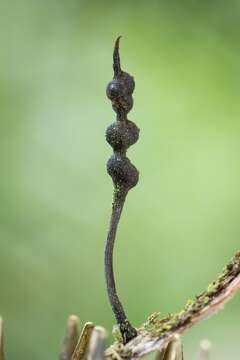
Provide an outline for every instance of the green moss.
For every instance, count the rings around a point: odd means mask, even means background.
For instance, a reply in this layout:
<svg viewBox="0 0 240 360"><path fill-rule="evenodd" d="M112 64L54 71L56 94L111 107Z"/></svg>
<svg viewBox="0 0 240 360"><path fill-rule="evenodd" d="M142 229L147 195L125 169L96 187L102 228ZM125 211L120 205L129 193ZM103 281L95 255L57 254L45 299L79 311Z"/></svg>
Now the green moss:
<svg viewBox="0 0 240 360"><path fill-rule="evenodd" d="M183 309L179 312L175 314L170 314L165 317L161 318L159 312L156 312L149 316L147 320L143 325L142 328L150 333L155 336L163 336L170 331L176 330L189 324L192 318L202 311L204 307L208 306L211 302L223 292L226 288L240 273L240 252L238 252L231 260L217 279L209 285L206 291L197 296L193 299L189 299Z"/></svg>
<svg viewBox="0 0 240 360"><path fill-rule="evenodd" d="M113 327L112 334L114 338L115 341L121 343L123 343L123 340L122 335L120 330L119 325L114 325Z"/></svg>

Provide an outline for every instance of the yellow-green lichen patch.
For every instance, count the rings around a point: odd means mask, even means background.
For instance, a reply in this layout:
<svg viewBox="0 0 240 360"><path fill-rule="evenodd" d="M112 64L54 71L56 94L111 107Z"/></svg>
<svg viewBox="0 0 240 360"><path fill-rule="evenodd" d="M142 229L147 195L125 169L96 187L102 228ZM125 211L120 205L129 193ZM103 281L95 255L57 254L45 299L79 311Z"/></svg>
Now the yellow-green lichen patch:
<svg viewBox="0 0 240 360"><path fill-rule="evenodd" d="M203 310L222 294L231 283L240 273L240 252L238 252L231 260L217 279L208 286L207 290L202 293L194 298L189 300L181 311L175 314L170 314L165 317L161 318L159 313L154 313L148 317L147 321L143 324L142 328L154 336L160 336L162 337L171 331L176 331L182 327L184 327L191 323L194 318L201 314Z"/></svg>
<svg viewBox="0 0 240 360"><path fill-rule="evenodd" d="M105 352L105 359L114 360L122 360L122 359L126 360L131 358L131 354L132 354L131 350L126 348L121 342L115 341Z"/></svg>

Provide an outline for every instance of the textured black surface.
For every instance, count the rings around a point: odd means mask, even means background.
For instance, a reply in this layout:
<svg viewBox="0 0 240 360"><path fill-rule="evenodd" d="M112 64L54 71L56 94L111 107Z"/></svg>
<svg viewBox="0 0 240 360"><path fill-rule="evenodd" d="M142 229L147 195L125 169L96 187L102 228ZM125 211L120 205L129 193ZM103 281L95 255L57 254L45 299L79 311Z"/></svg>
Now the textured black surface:
<svg viewBox="0 0 240 360"><path fill-rule="evenodd" d="M105 272L108 294L110 302L121 332L124 344L126 343L137 335L136 329L131 325L126 316L125 312L117 294L114 276L113 265L113 251L117 228L127 193L132 188L138 183L139 174L136 168L126 156L127 149L132 145L137 142L139 135L139 129L135 124L127 119L128 112L132 109L133 103L132 93L135 87L135 83L133 77L127 73L121 70L119 51L119 43L120 37L116 41L113 56L113 63L114 75L113 79L108 85L106 91L108 98L111 100L113 109L116 113L116 121L107 128L106 135L106 139L112 148L114 152L107 163L107 170L113 181L114 187L114 196L112 208L112 214L105 250Z"/></svg>

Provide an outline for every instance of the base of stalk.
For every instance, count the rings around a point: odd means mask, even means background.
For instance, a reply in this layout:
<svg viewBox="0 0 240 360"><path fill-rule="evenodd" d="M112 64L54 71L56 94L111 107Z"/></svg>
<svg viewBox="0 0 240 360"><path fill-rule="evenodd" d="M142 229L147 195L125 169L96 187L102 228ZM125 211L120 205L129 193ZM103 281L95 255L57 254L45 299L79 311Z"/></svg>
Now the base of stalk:
<svg viewBox="0 0 240 360"><path fill-rule="evenodd" d="M123 341L124 344L126 344L131 340L137 336L137 331L130 323L126 318L119 326Z"/></svg>

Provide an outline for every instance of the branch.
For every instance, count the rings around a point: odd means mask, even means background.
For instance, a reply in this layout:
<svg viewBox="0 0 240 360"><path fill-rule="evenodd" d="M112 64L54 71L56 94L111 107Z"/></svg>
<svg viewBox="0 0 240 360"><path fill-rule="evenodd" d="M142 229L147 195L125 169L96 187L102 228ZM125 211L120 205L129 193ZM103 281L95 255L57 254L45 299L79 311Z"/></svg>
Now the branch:
<svg viewBox="0 0 240 360"><path fill-rule="evenodd" d="M157 351L157 353L155 359L156 360L183 360L183 348L181 339L179 335L178 334L173 336L172 340L168 343L167 347L161 349L161 351Z"/></svg>
<svg viewBox="0 0 240 360"><path fill-rule="evenodd" d="M184 333L187 330L200 321L205 319L224 307L225 303L233 297L240 288L240 252L238 252L231 260L224 269L221 275L212 283L208 287L206 291L195 297L195 299L188 301L183 310L176 314L172 314L162 319L159 318L159 313L155 313L149 317L147 321L138 331L138 336L131 341L125 346L121 346L117 343L108 348L104 355L106 359L112 358L112 352L118 352L120 358L137 359L154 351L160 351L165 348L175 335Z"/></svg>
<svg viewBox="0 0 240 360"><path fill-rule="evenodd" d="M4 360L5 359L4 352L4 337L3 322L2 318L0 318L0 360Z"/></svg>
<svg viewBox="0 0 240 360"><path fill-rule="evenodd" d="M72 315L68 317L67 328L65 338L64 338L61 352L59 356L59 360L71 360L72 355L77 344L79 336L79 319L76 315Z"/></svg>
<svg viewBox="0 0 240 360"><path fill-rule="evenodd" d="M93 331L90 342L89 347L89 353L87 359L90 360L103 360L104 358L104 352L106 348L106 344L107 334L106 330L102 327L98 326L96 326Z"/></svg>
<svg viewBox="0 0 240 360"><path fill-rule="evenodd" d="M89 344L94 327L93 323L89 322L88 322L86 323L85 323L84 327L81 333L75 349L74 351L71 359L74 360L83 360L86 356L88 350Z"/></svg>
<svg viewBox="0 0 240 360"><path fill-rule="evenodd" d="M210 356L211 344L209 340L206 339L201 341L200 346L198 360L209 360Z"/></svg>

